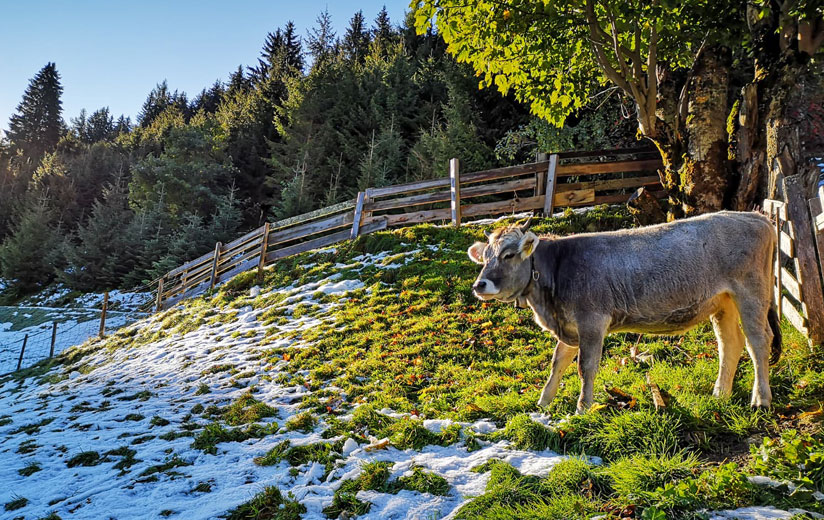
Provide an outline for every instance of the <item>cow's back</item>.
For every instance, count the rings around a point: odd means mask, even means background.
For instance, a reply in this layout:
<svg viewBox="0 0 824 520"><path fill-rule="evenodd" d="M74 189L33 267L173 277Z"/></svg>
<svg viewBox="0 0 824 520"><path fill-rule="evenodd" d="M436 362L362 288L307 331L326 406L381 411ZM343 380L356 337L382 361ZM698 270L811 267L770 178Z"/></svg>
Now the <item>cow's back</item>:
<svg viewBox="0 0 824 520"><path fill-rule="evenodd" d="M712 299L721 293L730 291L736 283L748 283L747 277L769 277L775 240L770 221L762 215L752 212L732 212L724 211L655 226L611 232L586 234L562 238L550 242L557 296L565 305L591 312L608 311L614 318L616 330L623 324L668 322L661 330L677 330L691 326L699 319L705 319L713 304Z"/></svg>

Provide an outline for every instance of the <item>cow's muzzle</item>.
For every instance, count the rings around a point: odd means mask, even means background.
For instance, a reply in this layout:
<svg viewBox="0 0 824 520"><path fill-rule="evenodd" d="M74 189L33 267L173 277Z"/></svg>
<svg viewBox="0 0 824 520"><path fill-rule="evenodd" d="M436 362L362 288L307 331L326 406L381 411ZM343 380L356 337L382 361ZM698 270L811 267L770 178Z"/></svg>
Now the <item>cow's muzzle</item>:
<svg viewBox="0 0 824 520"><path fill-rule="evenodd" d="M500 291L492 281L485 279L479 279L472 285L473 292L476 297L482 300L488 300L494 298Z"/></svg>

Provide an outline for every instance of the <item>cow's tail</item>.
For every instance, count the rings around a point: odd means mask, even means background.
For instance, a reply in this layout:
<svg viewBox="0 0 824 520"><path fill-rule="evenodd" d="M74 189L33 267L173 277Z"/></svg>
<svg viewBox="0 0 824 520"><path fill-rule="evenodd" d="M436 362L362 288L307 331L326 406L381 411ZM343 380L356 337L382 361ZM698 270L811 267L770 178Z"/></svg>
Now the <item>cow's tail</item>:
<svg viewBox="0 0 824 520"><path fill-rule="evenodd" d="M778 315L775 305L772 305L768 312L768 322L773 334L773 337L770 350L770 357L769 361L770 365L775 365L778 361L782 352L782 335L780 327L780 318Z"/></svg>

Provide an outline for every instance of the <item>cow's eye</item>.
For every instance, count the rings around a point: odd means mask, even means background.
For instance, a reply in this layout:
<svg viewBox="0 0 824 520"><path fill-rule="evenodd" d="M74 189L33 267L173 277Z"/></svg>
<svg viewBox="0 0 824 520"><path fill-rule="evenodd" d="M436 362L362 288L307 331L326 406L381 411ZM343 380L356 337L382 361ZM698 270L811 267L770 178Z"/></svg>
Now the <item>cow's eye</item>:
<svg viewBox="0 0 824 520"><path fill-rule="evenodd" d="M510 253L503 254L502 259L504 260L508 260L514 257L514 253Z"/></svg>

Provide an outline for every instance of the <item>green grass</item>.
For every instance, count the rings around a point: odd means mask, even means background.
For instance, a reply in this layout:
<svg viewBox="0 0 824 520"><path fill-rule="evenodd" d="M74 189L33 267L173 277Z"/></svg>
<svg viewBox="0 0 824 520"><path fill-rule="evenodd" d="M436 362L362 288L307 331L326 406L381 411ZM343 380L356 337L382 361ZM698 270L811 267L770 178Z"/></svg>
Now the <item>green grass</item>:
<svg viewBox="0 0 824 520"><path fill-rule="evenodd" d="M82 360L83 352L144 344L177 333L184 334L203 325L230 321L247 304L262 311L257 318L267 326L318 313L317 302L336 303L324 322L306 330L284 332L271 325L260 338L262 363L285 366L285 372L262 375L261 380L287 386L303 386L312 393L300 401L301 412L285 421L286 430L321 433L326 441L298 447L285 442L255 458L257 464L272 465L287 461L296 475L307 462L320 462L330 469L338 462L338 438L354 437L363 445L368 437L387 438L398 449L419 450L428 445L478 447L485 441L507 440L517 450L550 450L574 456L542 478L525 475L496 460L476 469L490 474L487 490L460 509L459 518L583 518L600 514L612 518L627 510L639 518L690 518L699 510L765 504L822 511L810 494L822 488L822 405L824 401L824 346L808 347L804 338L784 321L784 355L770 373L774 399L772 411L755 411L748 406L754 371L746 353L739 366L731 397L718 400L711 395L718 367L716 339L708 323L680 336L662 337L615 334L605 339L603 360L595 383L595 407L585 415L573 416L580 386L575 365L564 374L556 399L547 411L551 427L529 419L548 375L556 341L534 323L531 311L474 299L470 289L479 268L468 259L465 250L476 240L483 240L484 227L451 228L422 225L367 235L337 246L334 252L304 254L278 261L265 271L263 296L249 297L256 272L239 275L210 294L160 314L161 330L118 333L71 356L71 364ZM258 424L278 411L255 399L250 391L226 406L195 404L180 431L163 433L162 439L194 434L194 448L214 454L220 442L238 442L277 433L277 424ZM325 514L333 518L365 514L370 506L356 497L360 490L450 492L443 480L416 467L410 476L390 481L390 465L375 461L364 466L359 477L342 483ZM568 212L559 218L538 220L532 230L560 234L617 229L631 225L625 210L599 208L585 215ZM271 289L321 280L331 275L362 281L365 287L340 298L318 294L288 310L282 304L285 294ZM289 510L291 501L272 487L234 513L235 518L269 518L266 512ZM421 418L472 422L485 417L502 429L485 436L454 425L437 434L423 427ZM213 387L223 388L249 376L244 367L217 363L203 368ZM757 473L791 481L803 488L795 493L759 488L746 478ZM392 270L352 263L357 255L390 251L386 263L404 264ZM669 401L664 411L655 410L648 382L656 383ZM408 415L396 419L380 412L384 407ZM205 382L190 390L198 395L211 393ZM281 339L295 339L296 348L276 347ZM590 465L583 455L602 457L603 465ZM634 362L629 352L635 344L642 355ZM146 391L119 399L149 398ZM198 416L212 422L204 427L194 422ZM403 262L397 256L418 249Z"/></svg>
<svg viewBox="0 0 824 520"><path fill-rule="evenodd" d="M83 451L65 461L68 468L80 466L94 466L102 462L100 454L96 451Z"/></svg>
<svg viewBox="0 0 824 520"><path fill-rule="evenodd" d="M29 500L24 497L18 496L10 501L4 504L4 511L12 511L20 509L24 507L28 504Z"/></svg>
<svg viewBox="0 0 824 520"><path fill-rule="evenodd" d="M22 468L17 471L19 475L27 477L41 470L41 466L37 463L33 462Z"/></svg>
<svg viewBox="0 0 824 520"><path fill-rule="evenodd" d="M306 508L299 503L288 497L284 497L278 489L272 486L268 486L248 502L229 512L226 520L299 520L302 514L306 512Z"/></svg>

